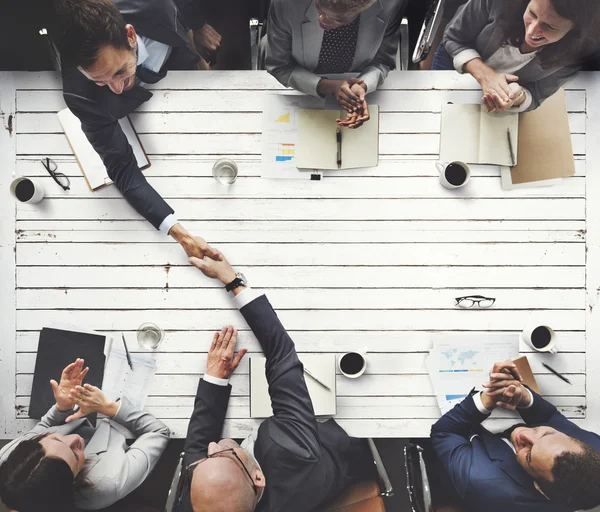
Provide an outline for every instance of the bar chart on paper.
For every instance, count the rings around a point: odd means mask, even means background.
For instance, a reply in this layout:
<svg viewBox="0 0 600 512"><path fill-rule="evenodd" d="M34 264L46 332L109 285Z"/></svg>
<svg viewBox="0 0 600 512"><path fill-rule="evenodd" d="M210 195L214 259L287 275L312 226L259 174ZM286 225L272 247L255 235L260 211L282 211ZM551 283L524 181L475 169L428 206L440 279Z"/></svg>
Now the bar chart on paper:
<svg viewBox="0 0 600 512"><path fill-rule="evenodd" d="M277 162L285 162L293 160L295 153L295 144L287 144L282 143L278 144L275 144L274 150L275 160Z"/></svg>

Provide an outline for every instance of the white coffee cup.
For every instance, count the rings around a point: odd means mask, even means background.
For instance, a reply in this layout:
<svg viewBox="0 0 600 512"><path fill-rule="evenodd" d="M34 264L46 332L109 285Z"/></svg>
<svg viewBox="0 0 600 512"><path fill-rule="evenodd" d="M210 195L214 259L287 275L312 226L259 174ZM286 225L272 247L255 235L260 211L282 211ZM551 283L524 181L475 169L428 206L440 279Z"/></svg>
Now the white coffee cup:
<svg viewBox="0 0 600 512"><path fill-rule="evenodd" d="M526 327L521 334L521 337L523 341L537 352L548 353L557 353L556 342L556 334L549 326L541 324L536 324ZM536 342L540 345L540 341L547 340L549 335L549 340L545 345L541 346L536 346ZM538 329L542 329L542 331L535 331Z"/></svg>
<svg viewBox="0 0 600 512"><path fill-rule="evenodd" d="M341 356L338 361L338 367L343 375L349 378L358 378L365 372L367 363L366 358L366 352L348 352Z"/></svg>
<svg viewBox="0 0 600 512"><path fill-rule="evenodd" d="M440 182L445 188L452 189L459 188L465 186L468 182L471 175L471 171L469 167L466 163L458 161L451 162L436 162L435 165L439 173L440 177ZM447 174L449 167L454 165L459 166L464 171L465 177L464 181L462 183L456 184L449 181Z"/></svg>
<svg viewBox="0 0 600 512"><path fill-rule="evenodd" d="M25 203L38 203L44 198L44 190L40 183L30 178L24 177L18 177L13 180L10 186L10 193L19 201ZM19 196L17 193L17 188L20 183L24 183L29 182L28 188L26 196L20 195L23 193L19 191Z"/></svg>

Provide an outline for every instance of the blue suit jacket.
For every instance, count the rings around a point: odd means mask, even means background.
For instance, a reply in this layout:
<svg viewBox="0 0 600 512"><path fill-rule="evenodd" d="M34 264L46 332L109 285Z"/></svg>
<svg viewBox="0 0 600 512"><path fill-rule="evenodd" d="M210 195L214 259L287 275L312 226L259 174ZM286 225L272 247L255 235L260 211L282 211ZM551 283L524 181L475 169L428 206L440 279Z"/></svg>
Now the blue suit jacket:
<svg viewBox="0 0 600 512"><path fill-rule="evenodd" d="M492 434L479 424L489 416L480 413L471 396L447 413L432 426L431 439L436 455L442 466L442 471L463 501L468 510L476 512L563 512L573 512L568 508L549 501L535 489L533 480L519 464L514 453L500 436ZM534 401L531 408L518 410L527 426L549 426L574 438L585 442L600 450L600 436L580 428L563 416L554 406L532 391Z"/></svg>

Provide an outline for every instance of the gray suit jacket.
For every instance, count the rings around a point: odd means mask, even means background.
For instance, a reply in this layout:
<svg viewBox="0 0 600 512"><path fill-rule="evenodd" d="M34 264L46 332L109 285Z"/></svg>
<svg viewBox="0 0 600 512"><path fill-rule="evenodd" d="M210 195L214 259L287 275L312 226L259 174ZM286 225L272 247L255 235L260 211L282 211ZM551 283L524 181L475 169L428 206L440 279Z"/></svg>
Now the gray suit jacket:
<svg viewBox="0 0 600 512"><path fill-rule="evenodd" d="M454 60L454 66L459 73L464 73L463 68L466 62L473 58L473 49L485 61L493 55L503 44L502 31L498 23L499 19L503 12L507 0L470 0L467 4L461 7L453 19L448 25L445 31L443 43L447 51ZM532 93L533 100L528 110L537 109L546 98L551 96L571 77L580 69L579 64L567 67L542 68L538 56L514 74L519 77L519 84L526 88Z"/></svg>
<svg viewBox="0 0 600 512"><path fill-rule="evenodd" d="M268 18L266 60L266 70L285 86L293 88L308 95L318 96L317 86L321 76L311 72L317 67L324 33L318 22L318 14L313 0L272 0ZM367 92L373 92L382 84L389 71L395 68L395 59L399 41L400 24L407 0L377 0L374 4L361 13L358 38L355 55L349 72L360 73L360 77L367 85Z"/></svg>
<svg viewBox="0 0 600 512"><path fill-rule="evenodd" d="M168 427L148 413L136 410L127 399L123 399L118 412L111 420L105 419L100 420L85 447L86 462L83 471L91 486L82 490L75 497L74 503L77 508L87 510L96 510L110 506L130 493L144 481L157 462L167 446L170 434ZM86 438L93 428L86 417L66 424L65 419L75 411L59 412L54 405L34 428L26 434L5 446L0 452L0 466L20 442L43 434L58 433L62 435L79 434ZM133 433L137 438L131 446L127 447L125 435L114 424L121 425Z"/></svg>

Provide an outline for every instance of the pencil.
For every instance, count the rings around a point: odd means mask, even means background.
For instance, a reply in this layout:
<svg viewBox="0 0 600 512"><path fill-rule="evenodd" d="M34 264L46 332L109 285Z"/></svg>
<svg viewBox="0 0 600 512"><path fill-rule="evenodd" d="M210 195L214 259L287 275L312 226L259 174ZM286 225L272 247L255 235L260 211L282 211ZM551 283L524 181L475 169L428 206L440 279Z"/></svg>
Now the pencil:
<svg viewBox="0 0 600 512"><path fill-rule="evenodd" d="M317 382L327 389L330 390L332 389L327 385L318 378L309 370L305 367L304 368L304 372Z"/></svg>
<svg viewBox="0 0 600 512"><path fill-rule="evenodd" d="M512 143L511 132L510 128L507 129L507 134L509 149L511 158L512 166L512 167L516 166L516 161Z"/></svg>
<svg viewBox="0 0 600 512"><path fill-rule="evenodd" d="M130 353L129 353L125 338L123 332L122 334L122 338L125 349L127 361L129 366L132 371L133 369L132 362L130 357Z"/></svg>
<svg viewBox="0 0 600 512"><path fill-rule="evenodd" d="M545 363L542 362L542 365L551 372L558 377L564 381L569 384L572 384L569 379L564 376Z"/></svg>

